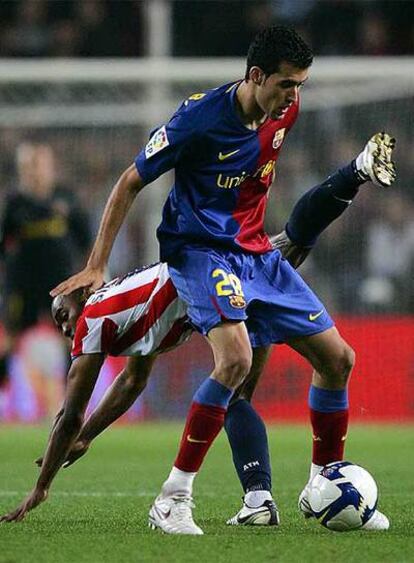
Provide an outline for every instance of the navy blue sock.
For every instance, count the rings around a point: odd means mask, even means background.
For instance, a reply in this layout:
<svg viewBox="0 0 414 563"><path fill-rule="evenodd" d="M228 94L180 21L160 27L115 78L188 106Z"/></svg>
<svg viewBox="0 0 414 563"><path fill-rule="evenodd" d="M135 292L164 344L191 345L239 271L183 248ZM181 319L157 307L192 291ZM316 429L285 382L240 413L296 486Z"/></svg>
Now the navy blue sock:
<svg viewBox="0 0 414 563"><path fill-rule="evenodd" d="M249 402L243 399L239 399L229 406L225 418L224 426L232 451L233 461L244 492L255 490L271 490L271 470L266 429L263 421Z"/></svg>
<svg viewBox="0 0 414 563"><path fill-rule="evenodd" d="M361 179L355 165L355 160L338 170L324 181L306 192L296 203L285 227L286 232L291 240L296 244L306 247L311 247L315 244L318 237L326 228L348 208L353 199L357 195L359 186L366 181Z"/></svg>

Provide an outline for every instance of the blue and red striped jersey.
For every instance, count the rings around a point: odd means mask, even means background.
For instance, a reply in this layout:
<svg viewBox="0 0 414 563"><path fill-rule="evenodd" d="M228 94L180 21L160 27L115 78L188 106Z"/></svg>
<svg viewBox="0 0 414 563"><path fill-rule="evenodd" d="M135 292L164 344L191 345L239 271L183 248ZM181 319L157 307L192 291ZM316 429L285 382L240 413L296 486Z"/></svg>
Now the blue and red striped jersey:
<svg viewBox="0 0 414 563"><path fill-rule="evenodd" d="M160 247L161 259L166 261L184 245L200 244L255 253L264 253L272 248L264 229L264 218L269 189L274 177L275 165L285 136L296 120L299 104L293 104L279 120L267 119L257 130L251 130L243 124L237 112L235 95L240 81L202 93L193 95L183 102L168 123L153 132L148 143L135 159L137 170L146 185L168 170L175 169L175 181L164 207L162 221L157 231Z"/></svg>

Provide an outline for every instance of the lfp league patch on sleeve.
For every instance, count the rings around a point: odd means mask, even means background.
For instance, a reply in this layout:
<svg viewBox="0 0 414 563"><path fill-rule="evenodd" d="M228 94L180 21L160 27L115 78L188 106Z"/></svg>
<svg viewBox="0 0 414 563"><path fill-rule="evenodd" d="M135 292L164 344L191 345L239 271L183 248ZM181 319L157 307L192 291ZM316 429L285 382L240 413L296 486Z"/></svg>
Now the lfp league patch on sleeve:
<svg viewBox="0 0 414 563"><path fill-rule="evenodd" d="M145 148L145 155L147 159L153 156L163 149L169 145L169 141L167 135L166 127L164 126L155 132L147 144Z"/></svg>

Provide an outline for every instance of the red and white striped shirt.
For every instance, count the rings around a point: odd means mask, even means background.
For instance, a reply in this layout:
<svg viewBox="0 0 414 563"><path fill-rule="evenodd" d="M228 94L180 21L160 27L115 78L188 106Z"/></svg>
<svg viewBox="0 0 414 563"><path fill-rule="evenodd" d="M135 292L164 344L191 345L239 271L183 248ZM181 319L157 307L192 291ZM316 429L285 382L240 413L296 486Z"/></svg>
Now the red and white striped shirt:
<svg viewBox="0 0 414 563"><path fill-rule="evenodd" d="M89 298L77 322L72 349L72 358L85 354L102 353L114 356L141 356L164 352L182 343L189 338L192 331L188 321L186 304L178 296L169 274L167 265L162 262L143 269L134 271L122 278L117 278L108 283Z"/></svg>

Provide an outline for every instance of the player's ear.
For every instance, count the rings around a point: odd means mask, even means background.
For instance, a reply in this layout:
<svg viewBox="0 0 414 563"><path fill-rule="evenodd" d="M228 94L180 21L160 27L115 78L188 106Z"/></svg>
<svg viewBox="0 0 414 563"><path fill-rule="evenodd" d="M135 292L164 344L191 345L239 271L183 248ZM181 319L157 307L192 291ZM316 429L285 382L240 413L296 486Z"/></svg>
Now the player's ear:
<svg viewBox="0 0 414 563"><path fill-rule="evenodd" d="M252 66L249 73L249 77L253 82L253 83L257 85L261 85L265 79L265 75L263 71L258 67L256 66Z"/></svg>

